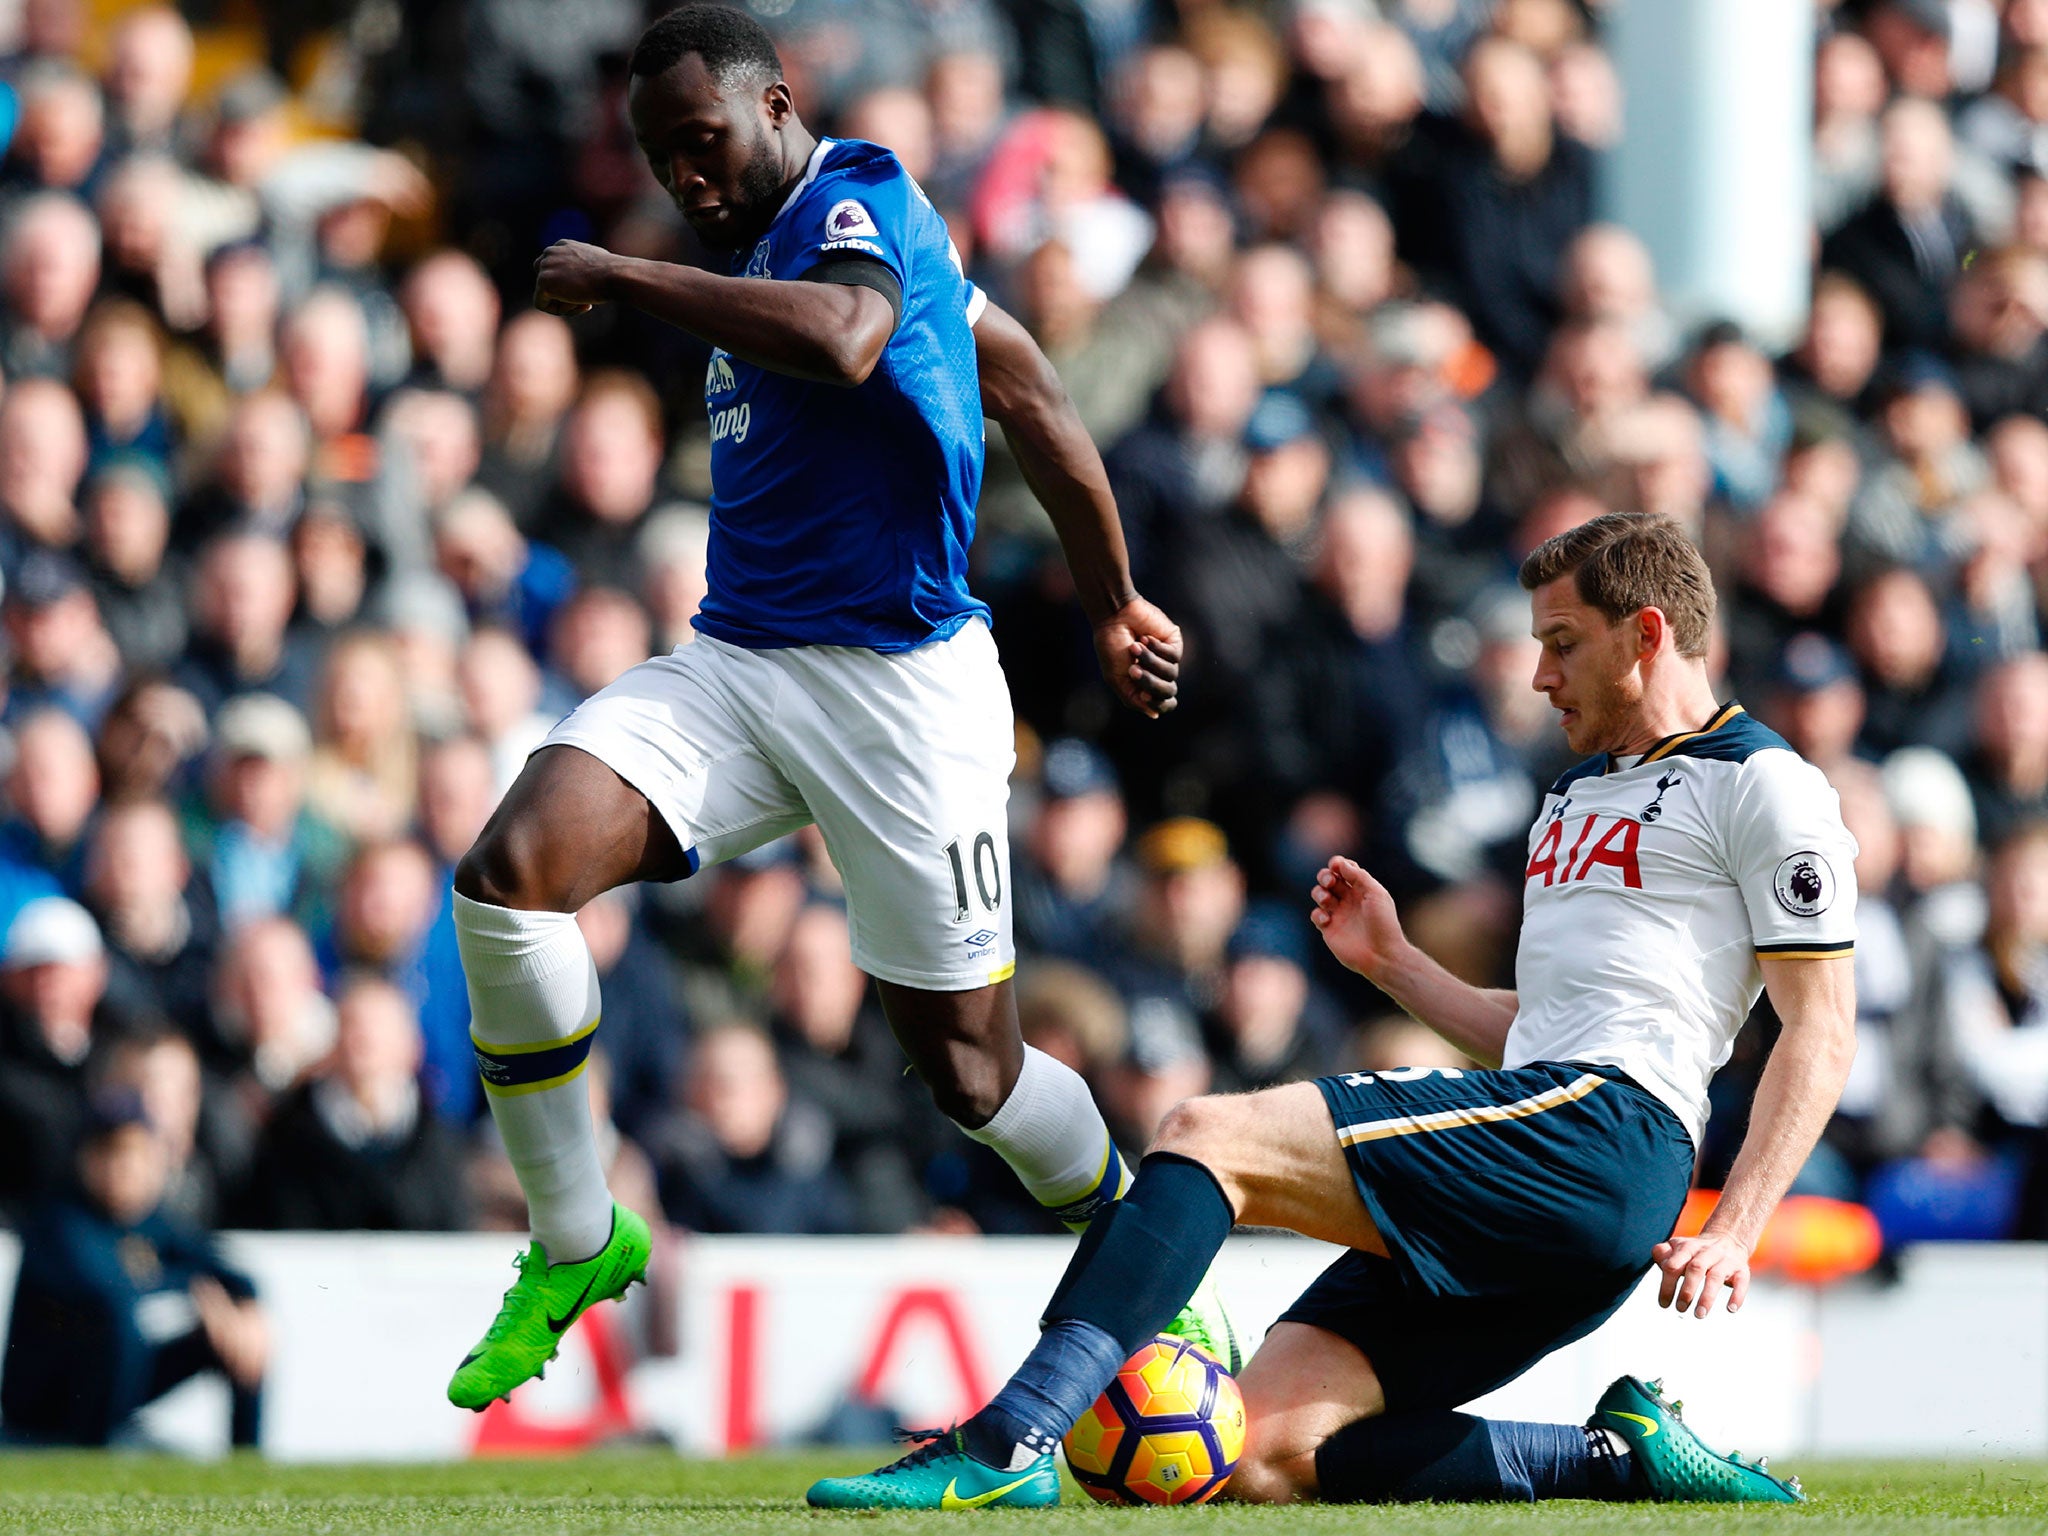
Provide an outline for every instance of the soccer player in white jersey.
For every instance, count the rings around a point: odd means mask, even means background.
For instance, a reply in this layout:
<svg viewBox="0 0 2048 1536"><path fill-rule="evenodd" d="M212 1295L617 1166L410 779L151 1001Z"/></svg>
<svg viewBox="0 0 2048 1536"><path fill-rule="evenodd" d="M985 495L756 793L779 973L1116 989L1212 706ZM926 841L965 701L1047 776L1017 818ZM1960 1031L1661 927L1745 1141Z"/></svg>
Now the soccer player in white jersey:
<svg viewBox="0 0 2048 1536"><path fill-rule="evenodd" d="M1492 1422L1454 1411L1602 1323L1655 1264L1664 1305L1705 1318L1719 1298L1739 1310L1750 1283L1749 1254L1832 1113L1854 1054L1854 844L1823 776L1737 706L1716 701L1704 666L1715 599L1702 557L1669 518L1613 513L1547 541L1521 567L1542 654L1534 677L1584 761L1552 786L1530 836L1515 990L1483 990L1456 979L1408 943L1386 890L1352 860L1336 858L1318 875L1311 918L1335 955L1488 1070L1355 1073L1250 1094L1190 1099L1168 1114L1127 1195L1084 1236L1024 1369L970 1421L880 1472L819 1484L812 1501L839 1507L959 1507L977 1493L1011 1488L987 1502L1054 1502L1051 1450L1127 1357L1171 1317L1235 1224L1288 1228L1350 1249L1284 1314L1242 1374L1250 1438L1224 1496L1256 1502L1596 1498L1796 1501L1797 1483L1704 1448L1656 1390L1626 1376L1609 1388L1586 1426ZM1720 1202L1698 1237L1672 1238L1707 1113L1707 1087L1762 989L1783 1024Z"/></svg>
<svg viewBox="0 0 2048 1536"><path fill-rule="evenodd" d="M626 881L680 879L815 821L845 882L855 961L877 980L891 1026L943 1112L1006 1159L1039 1201L1078 1231L1129 1179L1079 1075L1022 1042L1009 980L1014 962L1005 828L1013 723L985 607L967 590L966 564L982 467L984 414L999 421L1059 534L1106 678L1127 705L1155 716L1174 706L1180 631L1135 591L1103 465L1056 375L1029 336L966 281L942 219L892 154L875 144L814 138L798 118L770 36L744 10L690 4L650 25L629 60L628 113L653 173L705 245L728 256L723 275L558 241L537 261L536 304L562 314L617 300L691 332L714 347L706 377L713 487L707 585L694 643L635 667L570 714L535 753L455 874L455 918L472 1005L474 1046L493 1116L527 1197L533 1241L490 1329L454 1372L450 1400L477 1410L540 1371L575 1318L645 1272L649 1230L607 1190L581 1076L601 1014L597 974L572 914L597 893ZM1227 1354L1235 1349L1219 1310L1200 1306L1183 1325Z"/></svg>

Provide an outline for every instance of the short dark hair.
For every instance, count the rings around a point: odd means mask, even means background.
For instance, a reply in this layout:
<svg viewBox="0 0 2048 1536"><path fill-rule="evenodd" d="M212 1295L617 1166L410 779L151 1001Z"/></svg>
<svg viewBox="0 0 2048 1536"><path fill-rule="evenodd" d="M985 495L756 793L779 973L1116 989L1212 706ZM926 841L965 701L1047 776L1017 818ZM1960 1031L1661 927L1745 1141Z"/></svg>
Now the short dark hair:
<svg viewBox="0 0 2048 1536"><path fill-rule="evenodd" d="M1717 601L1710 572L1699 550L1677 522L1664 515L1641 513L1608 513L1550 538L1529 554L1518 571L1521 587L1531 592L1568 574L1574 576L1579 599L1616 623L1648 607L1657 607L1670 623L1677 652L1692 659L1706 655Z"/></svg>
<svg viewBox="0 0 2048 1536"><path fill-rule="evenodd" d="M697 54L722 88L780 79L783 71L772 37L759 21L744 11L725 5L693 2L667 13L649 25L637 42L628 64L632 76L647 77L662 75L689 54Z"/></svg>

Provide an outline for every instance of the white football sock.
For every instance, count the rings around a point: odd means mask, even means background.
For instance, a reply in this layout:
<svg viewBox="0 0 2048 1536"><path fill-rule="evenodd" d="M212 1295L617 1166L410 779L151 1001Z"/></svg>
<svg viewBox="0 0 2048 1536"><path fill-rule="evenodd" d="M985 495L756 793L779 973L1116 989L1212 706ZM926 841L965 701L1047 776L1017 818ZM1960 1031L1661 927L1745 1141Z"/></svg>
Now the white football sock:
<svg viewBox="0 0 2048 1536"><path fill-rule="evenodd" d="M1083 1231L1100 1208L1122 1196L1131 1178L1082 1077L1041 1050L1026 1045L1022 1069L1013 1090L991 1121L977 1129L962 1128L970 1138L996 1149L1034 1197L1072 1231Z"/></svg>
<svg viewBox="0 0 2048 1536"><path fill-rule="evenodd" d="M532 1233L551 1263L583 1261L598 1252L610 1238L613 1204L597 1147L583 1071L600 1013L599 984L591 954L572 914L509 909L473 901L455 892L455 921L472 1010L471 1031L491 1113L527 1200Z"/></svg>

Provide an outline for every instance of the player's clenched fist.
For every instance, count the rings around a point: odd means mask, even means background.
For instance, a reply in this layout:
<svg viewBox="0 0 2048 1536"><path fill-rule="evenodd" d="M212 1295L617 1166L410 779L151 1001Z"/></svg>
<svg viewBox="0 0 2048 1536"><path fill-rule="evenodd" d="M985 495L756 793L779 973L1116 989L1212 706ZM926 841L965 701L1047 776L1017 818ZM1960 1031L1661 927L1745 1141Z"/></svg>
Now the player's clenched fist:
<svg viewBox="0 0 2048 1536"><path fill-rule="evenodd" d="M1141 597L1133 597L1111 616L1096 625L1094 636L1098 659L1106 679L1124 704L1154 719L1172 710L1177 704L1177 679L1182 656L1182 632L1163 611Z"/></svg>
<svg viewBox="0 0 2048 1536"><path fill-rule="evenodd" d="M609 298L609 283L618 258L602 248L579 241L561 240L549 246L535 262L535 306L545 312L563 315L583 312Z"/></svg>
<svg viewBox="0 0 2048 1536"><path fill-rule="evenodd" d="M1391 896L1381 884L1353 860L1338 855L1319 872L1311 894L1315 906L1310 916L1333 955L1348 968L1371 979L1405 941Z"/></svg>

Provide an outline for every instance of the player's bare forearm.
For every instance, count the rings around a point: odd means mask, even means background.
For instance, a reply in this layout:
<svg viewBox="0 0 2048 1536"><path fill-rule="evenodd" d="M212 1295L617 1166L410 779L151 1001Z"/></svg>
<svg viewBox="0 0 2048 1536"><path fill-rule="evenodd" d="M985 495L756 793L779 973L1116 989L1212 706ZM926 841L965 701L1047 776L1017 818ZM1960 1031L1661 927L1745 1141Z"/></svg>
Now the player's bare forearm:
<svg viewBox="0 0 2048 1536"><path fill-rule="evenodd" d="M1029 486L1052 521L1076 584L1079 600L1091 622L1100 622L1136 596L1120 521L1104 464L1054 367L1021 324L991 303L976 322L975 336L984 414L999 423Z"/></svg>
<svg viewBox="0 0 2048 1536"><path fill-rule="evenodd" d="M1485 1066L1497 1067L1504 1058L1508 1035L1519 1005L1513 990L1480 988L1460 980L1408 940L1401 928L1390 893L1357 862L1340 856L1329 860L1312 889L1311 919L1334 956L1348 968L1364 976L1418 1021Z"/></svg>
<svg viewBox="0 0 2048 1536"><path fill-rule="evenodd" d="M1480 988L1459 979L1411 944L1381 974L1374 982L1406 1012L1484 1067L1497 1068L1504 1058L1508 1036L1517 1011L1517 996L1512 990Z"/></svg>
<svg viewBox="0 0 2048 1536"><path fill-rule="evenodd" d="M548 248L536 264L536 305L554 312L574 312L598 302L624 302L749 362L778 373L843 386L859 385L871 374L894 327L894 314L887 299L871 289L845 284L728 277L685 266L621 256L580 242L562 241Z"/></svg>
<svg viewBox="0 0 2048 1536"><path fill-rule="evenodd" d="M1748 1293L1750 1258L1769 1218L1810 1155L1837 1104L1855 1054L1855 1002L1852 958L1845 955L1823 959L1763 959L1766 988L1784 1026L1756 1090L1749 1127L1719 1201L1699 1234L1658 1244L1651 1255L1662 1274L1659 1304L1704 1319L1725 1291L1729 1312L1739 1311Z"/></svg>
<svg viewBox="0 0 2048 1536"><path fill-rule="evenodd" d="M991 303L976 322L975 335L984 413L999 424L1024 477L1054 526L1083 608L1093 628L1097 654L1107 681L1127 705L1155 717L1175 707L1181 650L1181 632L1163 612L1136 593L1118 511L1103 462L1055 369L1023 326Z"/></svg>
<svg viewBox="0 0 2048 1536"><path fill-rule="evenodd" d="M1749 1128L1706 1232L1725 1232L1753 1250L1765 1224L1811 1154L1836 1107L1855 1055L1855 997L1852 959L1763 959L1766 988L1783 1027L1756 1090Z"/></svg>

